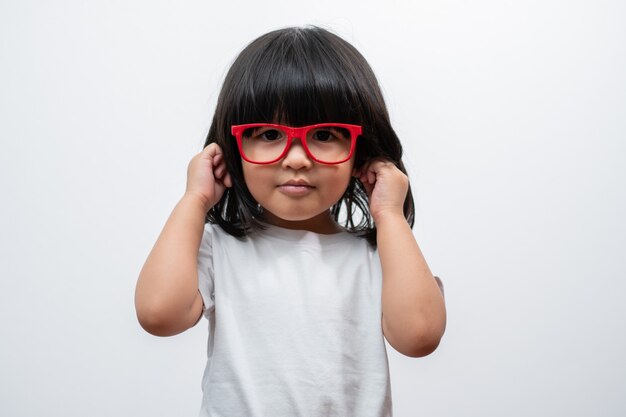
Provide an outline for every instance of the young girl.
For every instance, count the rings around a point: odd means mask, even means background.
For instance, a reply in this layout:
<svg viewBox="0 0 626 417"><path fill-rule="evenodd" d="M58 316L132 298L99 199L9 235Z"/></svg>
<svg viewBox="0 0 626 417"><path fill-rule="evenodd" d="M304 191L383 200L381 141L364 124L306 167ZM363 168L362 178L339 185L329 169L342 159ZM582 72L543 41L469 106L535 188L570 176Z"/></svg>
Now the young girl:
<svg viewBox="0 0 626 417"><path fill-rule="evenodd" d="M390 122L378 83L369 65L357 50L338 36L316 27L279 29L257 38L241 52L225 78L205 147L189 164L186 191L172 213L142 269L136 288L136 310L141 325L150 333L162 336L175 335L195 325L203 314L209 323L208 360L203 379L201 416L256 417L334 416L383 417L392 415L389 371L384 339L400 353L414 358L430 354L438 345L445 328L444 297L411 232L415 208L401 157L403 150Z"/></svg>

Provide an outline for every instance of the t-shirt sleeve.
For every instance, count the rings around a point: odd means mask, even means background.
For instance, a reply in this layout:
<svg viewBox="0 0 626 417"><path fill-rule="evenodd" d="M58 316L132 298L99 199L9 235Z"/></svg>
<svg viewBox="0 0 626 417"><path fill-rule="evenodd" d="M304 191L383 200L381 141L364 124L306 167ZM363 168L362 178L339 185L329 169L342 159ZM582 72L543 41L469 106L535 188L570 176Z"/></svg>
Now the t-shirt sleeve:
<svg viewBox="0 0 626 417"><path fill-rule="evenodd" d="M206 224L205 227L199 250L198 259L198 285L199 291L203 300L203 314L207 319L214 310L214 273L213 262L212 239L212 224Z"/></svg>
<svg viewBox="0 0 626 417"><path fill-rule="evenodd" d="M434 276L434 278L436 281L439 287L442 294L445 298L445 293L443 283L439 276Z"/></svg>

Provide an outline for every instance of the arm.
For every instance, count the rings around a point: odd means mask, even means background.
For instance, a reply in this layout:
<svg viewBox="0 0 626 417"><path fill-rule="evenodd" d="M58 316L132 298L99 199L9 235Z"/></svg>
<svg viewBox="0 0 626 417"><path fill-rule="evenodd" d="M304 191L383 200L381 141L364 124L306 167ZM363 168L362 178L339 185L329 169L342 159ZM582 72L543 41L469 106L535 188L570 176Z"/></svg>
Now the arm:
<svg viewBox="0 0 626 417"><path fill-rule="evenodd" d="M377 238L383 274L382 307L383 313L382 325L385 336L390 344L401 353L413 357L426 356L436 349L445 329L446 312L442 293L427 264L404 216L388 216L379 219L377 223Z"/></svg>
<svg viewBox="0 0 626 417"><path fill-rule="evenodd" d="M135 306L138 319L142 327L151 334L162 336L168 336L180 333L193 326L201 316L203 304L198 288L197 259L205 223L205 214L221 197L225 187L231 185L230 178L226 171L221 152L217 145L212 144L193 158L189 165L188 172L187 190L172 212L145 263L138 279L135 295Z"/></svg>
<svg viewBox="0 0 626 417"><path fill-rule="evenodd" d="M444 298L437 279L433 276L414 237L411 229L403 214L402 206L408 190L408 178L390 162L375 161L367 165L359 176L370 196L370 209L377 228L377 240L383 275L382 302L382 328L387 341L399 352L407 356L416 357L426 356L436 349L445 330L446 318Z"/></svg>

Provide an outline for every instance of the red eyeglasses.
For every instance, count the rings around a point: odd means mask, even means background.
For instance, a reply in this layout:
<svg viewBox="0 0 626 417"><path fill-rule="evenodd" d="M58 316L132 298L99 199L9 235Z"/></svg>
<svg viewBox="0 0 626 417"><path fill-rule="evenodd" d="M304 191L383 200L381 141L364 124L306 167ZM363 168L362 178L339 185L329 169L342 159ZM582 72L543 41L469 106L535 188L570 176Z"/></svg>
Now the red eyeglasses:
<svg viewBox="0 0 626 417"><path fill-rule="evenodd" d="M339 164L345 162L351 158L354 152L356 140L362 132L362 126L338 123L325 123L299 127L291 127L277 124L261 123L252 124L235 125L231 126L231 134L236 138L241 157L248 162L258 164L269 164L274 163L284 158L290 148L294 138L300 139L304 150L311 159L321 164Z"/></svg>

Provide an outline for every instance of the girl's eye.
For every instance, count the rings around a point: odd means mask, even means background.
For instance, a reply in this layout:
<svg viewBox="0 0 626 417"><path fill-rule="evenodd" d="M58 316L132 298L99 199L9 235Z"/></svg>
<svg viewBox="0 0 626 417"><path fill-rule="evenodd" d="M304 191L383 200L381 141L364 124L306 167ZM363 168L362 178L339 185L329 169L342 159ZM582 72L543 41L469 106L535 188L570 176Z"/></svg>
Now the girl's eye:
<svg viewBox="0 0 626 417"><path fill-rule="evenodd" d="M281 135L280 131L274 129L270 129L263 132L259 135L259 138L268 141L273 141L277 140L281 138Z"/></svg>
<svg viewBox="0 0 626 417"><path fill-rule="evenodd" d="M332 140L335 136L330 131L326 130L318 130L313 134L313 138L318 141L322 142L326 142Z"/></svg>

